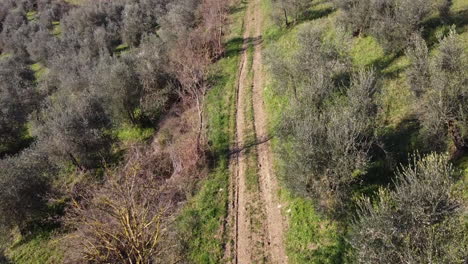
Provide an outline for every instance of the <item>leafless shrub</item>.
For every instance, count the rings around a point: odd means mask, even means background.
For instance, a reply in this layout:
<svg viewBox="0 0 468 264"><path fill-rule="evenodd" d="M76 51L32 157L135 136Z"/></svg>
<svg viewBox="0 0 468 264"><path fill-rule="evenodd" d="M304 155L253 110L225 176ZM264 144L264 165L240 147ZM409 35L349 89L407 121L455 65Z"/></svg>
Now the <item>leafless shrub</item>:
<svg viewBox="0 0 468 264"><path fill-rule="evenodd" d="M105 182L100 186L86 190L75 197L66 222L75 229L68 252L70 256L70 263L164 263L161 258L168 246L164 241L166 221L174 207L174 195L165 191L166 186L165 182L172 174L173 170L168 158L159 153L153 154L134 148L129 154L125 166L117 169L109 169L106 174Z"/></svg>

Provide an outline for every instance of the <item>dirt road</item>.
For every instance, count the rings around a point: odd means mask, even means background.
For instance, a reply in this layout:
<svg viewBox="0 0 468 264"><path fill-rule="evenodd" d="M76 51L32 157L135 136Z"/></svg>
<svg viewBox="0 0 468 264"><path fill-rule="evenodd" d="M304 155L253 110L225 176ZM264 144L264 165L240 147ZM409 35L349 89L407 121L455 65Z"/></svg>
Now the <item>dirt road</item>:
<svg viewBox="0 0 468 264"><path fill-rule="evenodd" d="M263 98L264 80L264 75L262 67L262 29L263 15L261 7L261 0L250 0L246 11L243 48L238 72L236 126L236 143L234 147L241 150L232 156L230 164L231 177L230 186L230 198L228 222L230 241L226 246L226 262L231 263L245 264L254 263L287 263L283 240L284 221L281 210L282 207L277 196L278 184L272 168L270 147L268 142L262 143L249 148L242 149L254 132L253 140L262 141L268 136L267 127L268 122Z"/></svg>

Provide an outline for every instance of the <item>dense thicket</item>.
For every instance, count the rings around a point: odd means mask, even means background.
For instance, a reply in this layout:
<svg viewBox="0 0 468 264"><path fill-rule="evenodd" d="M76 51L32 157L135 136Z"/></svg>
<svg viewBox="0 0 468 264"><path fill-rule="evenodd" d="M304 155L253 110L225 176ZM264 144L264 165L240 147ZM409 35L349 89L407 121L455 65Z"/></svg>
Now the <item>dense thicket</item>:
<svg viewBox="0 0 468 264"><path fill-rule="evenodd" d="M72 207L66 222L69 226L75 229L76 238L71 240L67 252L68 257L66 263L166 263L160 259L171 246L167 238L167 224L164 220L175 208L177 194L176 190L167 191L168 187L163 182L173 174L172 165L167 155L136 147L131 150L124 164L117 170L107 170L106 175L106 182L97 188L90 186L75 195L78 199Z"/></svg>
<svg viewBox="0 0 468 264"><path fill-rule="evenodd" d="M4 228L9 227L18 227L20 231L23 235L28 233L28 224L43 217L48 217L44 215L47 199L47 194L50 190L50 179L56 171L44 152L36 148L32 148L17 155L0 160L0 210L1 214L0 219L0 224L3 232Z"/></svg>

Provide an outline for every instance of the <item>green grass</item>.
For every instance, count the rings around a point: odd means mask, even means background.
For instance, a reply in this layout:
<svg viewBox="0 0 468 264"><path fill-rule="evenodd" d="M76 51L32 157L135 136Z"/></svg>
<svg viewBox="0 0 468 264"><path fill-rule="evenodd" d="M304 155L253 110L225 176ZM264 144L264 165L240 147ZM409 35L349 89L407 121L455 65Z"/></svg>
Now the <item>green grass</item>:
<svg viewBox="0 0 468 264"><path fill-rule="evenodd" d="M76 6L83 4L84 1L85 3L85 0L64 0L65 2L70 4L73 5L78 5Z"/></svg>
<svg viewBox="0 0 468 264"><path fill-rule="evenodd" d="M383 49L373 37L369 36L365 37L362 37L355 39L353 45L351 49L351 56L354 65L365 67L371 66L380 60L382 60L385 55Z"/></svg>
<svg viewBox="0 0 468 264"><path fill-rule="evenodd" d="M28 21L33 21L37 19L37 11L30 11L26 13L26 17Z"/></svg>
<svg viewBox="0 0 468 264"><path fill-rule="evenodd" d="M184 239L188 252L186 252L189 263L219 263L223 256L223 239L222 226L227 213L228 185L229 173L227 160L222 160L215 171L211 173L207 179L201 183L201 189L193 199L188 204L179 216L177 220L177 226L180 233L184 235Z"/></svg>
<svg viewBox="0 0 468 264"><path fill-rule="evenodd" d="M34 73L34 77L35 75L36 80L39 80L46 75L49 71L42 63L35 63L29 66Z"/></svg>
<svg viewBox="0 0 468 264"><path fill-rule="evenodd" d="M229 176L228 161L228 152L235 138L236 85L239 56L242 46L243 22L245 3L232 9L230 14L231 30L226 42L226 56L213 65L210 77L212 87L207 94L205 100L208 128L207 136L209 141L211 156L214 161L213 169L205 179L199 185L200 189L189 201L176 220L176 224L186 249L184 253L190 263L220 263L223 256L223 245L227 242L223 229L223 224L227 214Z"/></svg>
<svg viewBox="0 0 468 264"><path fill-rule="evenodd" d="M288 228L285 233L285 244L289 262L295 264L304 263L341 263L346 249L344 245L343 232L338 226L338 224L329 220L319 215L314 206L312 201L302 197L294 196L281 182L280 195L281 199L287 206L285 210L288 221ZM266 19L264 31L266 49L273 45L279 48L280 52L288 56L294 52L297 46L297 34L300 28L309 24L313 24L319 26L328 26L333 20L328 17L323 17L319 16L316 20L309 22L303 21L297 25L287 29L278 27L271 19ZM271 77L267 72L266 85L264 92L264 96L267 112L269 116L269 133L274 135L277 124L282 120L284 111L289 103L289 97L275 94L274 84ZM281 160L278 152L280 145L288 144L285 142L281 142L277 137L270 141L272 145L275 168L277 174L285 173L281 171ZM328 10L329 5L321 1L310 9L313 12L320 13L321 11ZM264 0L262 8L267 16L271 11L271 0ZM327 31L332 39L333 32Z"/></svg>
<svg viewBox="0 0 468 264"><path fill-rule="evenodd" d="M52 33L54 36L58 36L61 35L62 31L61 25L59 21L53 21L52 24L53 26Z"/></svg>
<svg viewBox="0 0 468 264"><path fill-rule="evenodd" d="M114 52L118 54L121 54L128 51L130 47L127 44L123 43L121 44L114 49Z"/></svg>
<svg viewBox="0 0 468 264"><path fill-rule="evenodd" d="M286 236L286 246L289 259L289 263L293 264L298 263L314 263L318 264L337 263L335 264L343 263L345 248L344 240L341 234L342 233L337 223L326 219L318 214L315 209L312 201L298 197L295 197L290 193L285 190L282 196L283 200L287 202L288 206L286 211L288 216L289 226Z"/></svg>
<svg viewBox="0 0 468 264"><path fill-rule="evenodd" d="M10 53L0 53L0 60L5 59L12 56Z"/></svg>
<svg viewBox="0 0 468 264"><path fill-rule="evenodd" d="M6 254L9 259L11 264L48 264L63 263L63 253L60 247L61 243L60 239L54 237L49 233L42 233L29 240L23 241L19 241L6 251Z"/></svg>
<svg viewBox="0 0 468 264"><path fill-rule="evenodd" d="M132 125L125 125L119 128L114 132L116 137L121 141L124 142L142 142L147 140L151 138L155 132L154 128L143 128L138 126Z"/></svg>
<svg viewBox="0 0 468 264"><path fill-rule="evenodd" d="M405 72L410 63L407 57L403 54L385 54L383 49L373 36L367 36L352 39L349 51L354 68L373 68L380 74L383 88L379 98L382 107L379 119L379 126L384 128L378 133L383 137L384 144L399 162L407 158L408 153L418 148L418 125L410 118L414 111L412 107L412 96L407 83ZM346 243L344 242L345 230L339 227L347 223L334 222L319 214L314 207L314 202L300 197L294 197L283 185L281 193L282 200L288 204L287 214L289 222L289 227L286 233L286 248L290 263L346 263ZM295 49L295 41L298 29L304 25L327 28L327 32L333 31L336 26L336 13L327 11L327 4L322 1L314 1L311 10L315 10L316 14L326 14L316 16L310 21L301 21L298 25L288 28L283 28L276 26L270 18L266 20L264 32L266 50L273 44L284 54L290 55ZM282 119L285 108L289 102L289 98L274 93L274 84L270 77L267 82L264 96L270 120L270 133L274 133L276 125ZM374 190L383 184L388 184L389 178L393 173L392 168L385 168L385 163L381 160L373 162L366 179L371 183L364 188L356 191L358 195ZM284 146L288 142L281 142L278 138L271 141L273 147L276 170L281 173L281 161L278 151L280 145ZM452 11L457 13L468 11L468 0L455 0ZM466 184L468 180L468 158L464 158L457 166L465 172L464 188L464 195L468 199ZM436 27L428 29L432 38L440 32L446 32L447 26L434 23ZM458 29L468 48L468 32L466 23ZM272 14L272 0L263 0L263 9L266 14Z"/></svg>
<svg viewBox="0 0 468 264"><path fill-rule="evenodd" d="M458 189L461 190L461 195L466 203L467 201L468 203L468 156L466 156L455 162L456 168L460 169L462 173L462 177L460 181L457 184Z"/></svg>

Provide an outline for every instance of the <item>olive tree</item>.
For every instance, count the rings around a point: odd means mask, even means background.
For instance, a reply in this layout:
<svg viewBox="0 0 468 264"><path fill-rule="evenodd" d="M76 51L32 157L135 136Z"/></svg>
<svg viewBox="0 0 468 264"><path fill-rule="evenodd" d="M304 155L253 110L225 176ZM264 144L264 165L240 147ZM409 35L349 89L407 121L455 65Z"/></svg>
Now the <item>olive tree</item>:
<svg viewBox="0 0 468 264"><path fill-rule="evenodd" d="M102 100L98 97L84 93L72 93L68 95L59 93L48 100L38 117L33 122L33 133L38 139L39 143L56 162L63 165L68 162L81 169L93 168L97 166L108 157L111 141L108 131L111 127L111 122L102 105Z"/></svg>
<svg viewBox="0 0 468 264"><path fill-rule="evenodd" d="M445 146L446 138L450 137L457 152L462 153L467 150L467 144L465 140L467 134L468 92L468 71L466 67L468 60L467 54L462 45L458 35L452 30L449 35L442 39L436 56L432 60L428 59L428 50L424 41L420 38L416 37L414 41L413 47L409 49L407 53L412 62L411 66L408 73L410 85L417 96L419 97L420 111L419 117L422 123L424 131L431 139L432 142L440 146Z"/></svg>
<svg viewBox="0 0 468 264"><path fill-rule="evenodd" d="M316 101L317 106L321 105L326 98L331 94L337 91L337 87L342 84L335 85L335 81L340 76L346 74L350 64L347 54L348 40L342 30L337 30L336 39L325 39L325 30L312 27L305 27L298 33L298 43L297 52L286 56L283 51L283 47L274 46L267 51L266 56L266 60L275 82L275 91L282 95L291 95L294 100L299 101L302 96L305 92L308 96L301 99L308 98Z"/></svg>
<svg viewBox="0 0 468 264"><path fill-rule="evenodd" d="M26 63L16 56L0 60L0 153L8 151L11 146L17 145L25 134L28 115L35 109L39 101L39 97L33 86L33 73L26 64Z"/></svg>
<svg viewBox="0 0 468 264"><path fill-rule="evenodd" d="M93 78L92 84L96 94L105 101L105 105L109 113L112 113L113 120L122 122L123 121L129 121L134 124L138 121L134 111L139 107L143 92L143 88L138 78L138 75L136 71L136 62L132 56L123 54L120 58L106 56L102 56L95 73L92 78Z"/></svg>
<svg viewBox="0 0 468 264"><path fill-rule="evenodd" d="M292 23L296 22L304 13L309 7L311 2L308 0L276 0L272 3L276 6L276 11L275 18L279 20L288 26Z"/></svg>
<svg viewBox="0 0 468 264"><path fill-rule="evenodd" d="M459 174L448 161L448 156L444 155L431 154L423 158L416 158L412 164L397 172L394 191L383 190L379 192L375 204L366 197L359 201L359 213L351 228L350 242L355 250L355 256L358 263L462 263L466 261L467 241L467 231L461 221L462 207L461 199L453 195L454 183Z"/></svg>
<svg viewBox="0 0 468 264"><path fill-rule="evenodd" d="M5 228L18 227L21 233L26 235L27 226L30 222L44 216L45 209L45 205L47 201L47 195L50 190L50 180L54 172L54 168L49 161L46 154L35 148L30 148L17 155L5 158L0 161L0 228Z"/></svg>
<svg viewBox="0 0 468 264"><path fill-rule="evenodd" d="M289 173L285 174L287 182L293 189L305 195L318 198L325 210L339 212L346 204L346 200L349 196L350 184L359 181L359 177L365 173L369 160L369 149L375 140L374 133L374 124L377 108L374 97L378 89L378 83L373 72L363 72L353 74L351 85L341 98L335 98L336 102L318 109L315 100L313 100L314 94L308 94L313 98L306 101L306 97L298 103L293 104L283 123L281 134L292 144L286 146L282 153L285 160L285 168Z"/></svg>
<svg viewBox="0 0 468 264"><path fill-rule="evenodd" d="M408 44L409 35L421 30L423 21L431 14L435 7L435 0L428 1L424 0L367 0L363 1L357 0L334 0L336 7L343 11L339 19L344 25L356 35L361 33L374 35L377 39L386 50L397 52L405 48Z"/></svg>

